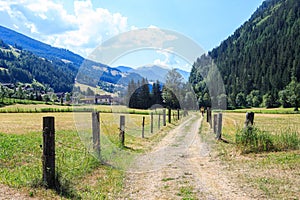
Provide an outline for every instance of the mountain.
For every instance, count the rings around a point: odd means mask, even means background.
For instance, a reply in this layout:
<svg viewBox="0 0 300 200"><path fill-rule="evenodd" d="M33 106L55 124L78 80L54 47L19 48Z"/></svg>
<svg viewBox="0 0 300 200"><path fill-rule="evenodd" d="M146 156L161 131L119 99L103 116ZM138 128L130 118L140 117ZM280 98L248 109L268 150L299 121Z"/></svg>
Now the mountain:
<svg viewBox="0 0 300 200"><path fill-rule="evenodd" d="M139 67L135 69L133 68L121 66L120 66L115 69L118 69L123 72L129 72L133 73L138 74L146 79L151 82L155 82L157 80L161 82L162 83L166 82L165 81L166 76L169 70L167 68L156 65L148 65L140 67ZM184 79L186 81L187 81L189 76L189 72L180 69L176 69L178 73L180 73Z"/></svg>
<svg viewBox="0 0 300 200"><path fill-rule="evenodd" d="M210 51L208 55L204 55L196 60L193 66L189 81L193 84L201 104L204 94L204 90L203 78L199 78L199 72L210 58L216 64L225 84L228 106L232 108L250 106L257 106L262 105L268 107L276 107L282 105L284 100L282 90L285 90L292 80L300 81L300 0L265 0L262 4L247 21L217 47Z"/></svg>
<svg viewBox="0 0 300 200"><path fill-rule="evenodd" d="M18 46L23 48L21 49L27 50L40 57L48 59L48 60L61 59L65 60L70 61L76 65L78 67L80 66L84 59L84 58L66 49L59 48L53 47L49 45L33 39L17 32L7 28L0 26L0 39L2 39L5 43L14 46Z"/></svg>
<svg viewBox="0 0 300 200"><path fill-rule="evenodd" d="M128 72L132 70L133 70L133 68L124 66L119 66L115 68L122 72Z"/></svg>
<svg viewBox="0 0 300 200"><path fill-rule="evenodd" d="M13 83L15 84L19 82L24 83L31 83L35 82L35 80L45 85L49 85L56 92L68 92L72 91L74 80L76 75L76 71L73 64L64 62L60 60L56 60L50 61L46 59L39 57L28 51L21 50L11 46L7 44L0 40L0 83Z"/></svg>
<svg viewBox="0 0 300 200"><path fill-rule="evenodd" d="M50 85L56 92L62 92L71 91L76 77L76 81L94 87L97 85L110 92L117 86L122 88L126 87L131 79L137 81L143 79L139 74L124 71L126 67L123 67L123 71L116 69L104 64L88 60L68 50L54 47L31 38L10 29L0 26L0 39L2 47L0 50L0 82L23 82L25 81L31 83L34 78L41 83Z"/></svg>

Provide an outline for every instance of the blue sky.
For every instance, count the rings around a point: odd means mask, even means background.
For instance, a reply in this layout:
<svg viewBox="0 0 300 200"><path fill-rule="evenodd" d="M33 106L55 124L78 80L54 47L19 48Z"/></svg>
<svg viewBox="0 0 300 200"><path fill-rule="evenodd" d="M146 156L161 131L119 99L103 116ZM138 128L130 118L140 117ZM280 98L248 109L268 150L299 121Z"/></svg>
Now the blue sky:
<svg viewBox="0 0 300 200"><path fill-rule="evenodd" d="M114 0L87 0L83 1L55 0L51 1L43 0L0 0L0 25L7 27L36 39L57 47L65 48L86 57L98 46L103 42L121 33L135 29L153 27L175 31L191 39L206 51L210 50L218 45L238 28L243 23L250 18L251 15L264 0L232 0L228 1L222 0ZM111 64L115 66L120 65L129 65L133 67L152 63L171 64L177 65L182 68L188 64L179 58L161 51L155 51L155 53L147 51L142 51L136 55L127 55Z"/></svg>

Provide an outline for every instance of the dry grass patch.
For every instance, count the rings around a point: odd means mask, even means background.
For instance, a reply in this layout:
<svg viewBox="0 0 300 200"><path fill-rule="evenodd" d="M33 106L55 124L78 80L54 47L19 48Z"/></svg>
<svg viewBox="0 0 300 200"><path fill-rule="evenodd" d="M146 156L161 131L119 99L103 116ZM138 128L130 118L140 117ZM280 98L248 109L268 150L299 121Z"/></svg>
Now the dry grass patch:
<svg viewBox="0 0 300 200"><path fill-rule="evenodd" d="M72 131L76 130L76 128L74 122L73 113L0 113L0 132L9 134L11 133L20 134L24 134L32 132L41 132L42 130L42 118L46 116L54 116L55 118L55 126L56 130L72 130Z"/></svg>

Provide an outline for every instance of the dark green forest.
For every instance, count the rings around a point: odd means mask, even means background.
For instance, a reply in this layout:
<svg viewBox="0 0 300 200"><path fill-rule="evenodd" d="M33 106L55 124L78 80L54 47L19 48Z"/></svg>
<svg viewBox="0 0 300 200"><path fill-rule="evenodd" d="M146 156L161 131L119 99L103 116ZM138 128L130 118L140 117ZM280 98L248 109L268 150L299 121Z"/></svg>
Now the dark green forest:
<svg viewBox="0 0 300 200"><path fill-rule="evenodd" d="M227 107L232 109L246 107L277 107L281 106L286 107L300 107L300 87L299 83L300 79L300 0L267 0L260 6L247 22L246 22L217 47L210 51L207 55L203 55L194 62L189 81L193 86L198 98L198 103L201 105L209 106L210 102L209 92L206 85L206 77L200 77L202 68L206 66L208 62L214 63L217 67L223 79L226 91L227 101Z"/></svg>
<svg viewBox="0 0 300 200"><path fill-rule="evenodd" d="M3 83L31 83L35 80L45 85L49 85L56 92L70 92L72 91L76 73L76 67L71 63L65 63L60 60L56 59L50 61L46 59L38 57L31 52L22 50L22 48L17 46L13 47L6 44L0 39L0 82Z"/></svg>
<svg viewBox="0 0 300 200"><path fill-rule="evenodd" d="M184 80L181 74L176 71L176 69L171 69L173 70L169 70L166 76L166 83L163 84L158 81L151 84L148 83L147 79L143 79L140 81L135 82L132 80L129 82L125 96L125 103L129 108L147 109L151 108L164 107L174 109L198 109L196 102L196 98L192 90L191 86L183 81Z"/></svg>

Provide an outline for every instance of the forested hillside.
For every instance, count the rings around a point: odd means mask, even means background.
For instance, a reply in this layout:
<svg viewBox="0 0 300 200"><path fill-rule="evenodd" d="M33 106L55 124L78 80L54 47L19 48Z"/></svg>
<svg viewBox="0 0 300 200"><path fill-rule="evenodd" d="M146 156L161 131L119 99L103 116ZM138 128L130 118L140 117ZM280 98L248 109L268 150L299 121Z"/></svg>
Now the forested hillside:
<svg viewBox="0 0 300 200"><path fill-rule="evenodd" d="M59 48L53 47L49 45L39 41L33 39L24 35L7 28L0 26L0 38L7 44L14 46L16 45L20 47L25 50L29 51L38 56L50 60L64 59L69 61L76 65L79 68L84 59L84 58L66 49Z"/></svg>
<svg viewBox="0 0 300 200"><path fill-rule="evenodd" d="M55 92L68 92L72 91L75 78L77 70L75 64L62 62L61 60L55 59L50 61L46 59L38 57L30 52L22 50L17 47L13 47L8 45L1 40L0 41L0 83L15 83L19 82L24 83L31 83L35 80L43 84L46 84L53 88Z"/></svg>
<svg viewBox="0 0 300 200"><path fill-rule="evenodd" d="M229 108L244 107L256 107L260 106L275 107L283 105L284 107L299 106L300 90L299 82L300 80L300 0L266 0L256 11L247 22L246 22L217 47L208 53L208 55L218 67L224 81L227 97L227 103ZM205 55L195 61L190 77L190 83L192 83L199 99L199 103L202 104L209 97L205 96L205 88L203 82L203 78L199 78L199 71L207 61L207 55Z"/></svg>

